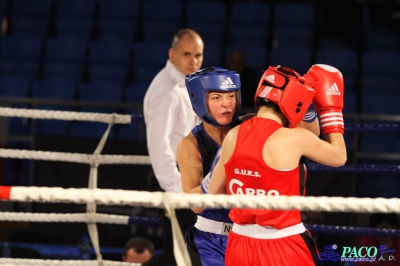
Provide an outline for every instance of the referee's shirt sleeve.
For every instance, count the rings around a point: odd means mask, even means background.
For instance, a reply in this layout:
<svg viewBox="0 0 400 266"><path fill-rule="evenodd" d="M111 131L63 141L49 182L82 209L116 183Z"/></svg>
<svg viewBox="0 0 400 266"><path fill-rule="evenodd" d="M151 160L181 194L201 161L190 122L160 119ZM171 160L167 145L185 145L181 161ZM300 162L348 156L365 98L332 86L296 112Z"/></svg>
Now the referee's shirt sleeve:
<svg viewBox="0 0 400 266"><path fill-rule="evenodd" d="M177 167L175 155L175 151L172 150L171 139L173 136L173 131L177 124L179 124L179 102L178 97L172 93L166 93L153 98L146 103L145 110L146 133L147 139L147 145L150 158L155 175L162 189L166 191L170 191L178 193L184 193L181 184L180 174Z"/></svg>

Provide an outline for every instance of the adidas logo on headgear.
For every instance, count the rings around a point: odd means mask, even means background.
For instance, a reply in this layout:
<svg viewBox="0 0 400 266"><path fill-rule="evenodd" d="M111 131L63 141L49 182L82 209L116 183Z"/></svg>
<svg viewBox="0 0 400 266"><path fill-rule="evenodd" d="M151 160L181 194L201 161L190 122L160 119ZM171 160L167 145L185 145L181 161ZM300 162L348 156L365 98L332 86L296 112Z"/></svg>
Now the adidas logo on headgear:
<svg viewBox="0 0 400 266"><path fill-rule="evenodd" d="M336 83L335 83L327 90L326 95L341 95L340 90L338 88Z"/></svg>
<svg viewBox="0 0 400 266"><path fill-rule="evenodd" d="M275 83L275 75L269 75L264 78L272 83Z"/></svg>
<svg viewBox="0 0 400 266"><path fill-rule="evenodd" d="M229 76L221 85L220 88L223 89L232 88L236 88L236 86L233 82Z"/></svg>

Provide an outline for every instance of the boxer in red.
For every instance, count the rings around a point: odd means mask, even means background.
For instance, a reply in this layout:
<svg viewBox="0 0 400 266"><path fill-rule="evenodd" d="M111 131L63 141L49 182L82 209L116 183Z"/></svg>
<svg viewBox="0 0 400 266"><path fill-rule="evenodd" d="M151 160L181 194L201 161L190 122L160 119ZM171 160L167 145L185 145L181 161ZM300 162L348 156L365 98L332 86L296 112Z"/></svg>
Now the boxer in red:
<svg viewBox="0 0 400 266"><path fill-rule="evenodd" d="M343 137L344 127L342 112L344 87L342 74L336 68L326 65L313 65L304 77L289 68L281 67L269 67L261 78L255 97L257 116L232 129L227 135L222 145L220 158L213 171L209 187L209 193L244 194L280 196L278 195L296 196L303 195L304 180L300 178L301 168L299 162L303 156L319 163L333 167L343 166L347 159L345 142ZM225 258L227 266L239 265L244 266L260 266L323 265L318 259L318 252L312 239L302 222L299 210L231 209L229 216L234 223L233 227L229 234ZM297 126L313 101L319 118L322 133L326 135L325 141L306 130Z"/></svg>

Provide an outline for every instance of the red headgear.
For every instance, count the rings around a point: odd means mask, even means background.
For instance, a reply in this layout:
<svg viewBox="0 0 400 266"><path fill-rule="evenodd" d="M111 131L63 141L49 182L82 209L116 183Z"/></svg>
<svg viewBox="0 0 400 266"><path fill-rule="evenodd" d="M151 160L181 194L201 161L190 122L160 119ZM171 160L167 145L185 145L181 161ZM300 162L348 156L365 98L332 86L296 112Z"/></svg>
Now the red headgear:
<svg viewBox="0 0 400 266"><path fill-rule="evenodd" d="M287 118L289 122L288 127L293 128L297 126L301 121L312 102L315 91L306 83L305 79L292 69L280 66L276 67L270 66L264 73L260 80L259 85L254 98L255 102L258 97L266 99L275 103L279 106L282 112Z"/></svg>

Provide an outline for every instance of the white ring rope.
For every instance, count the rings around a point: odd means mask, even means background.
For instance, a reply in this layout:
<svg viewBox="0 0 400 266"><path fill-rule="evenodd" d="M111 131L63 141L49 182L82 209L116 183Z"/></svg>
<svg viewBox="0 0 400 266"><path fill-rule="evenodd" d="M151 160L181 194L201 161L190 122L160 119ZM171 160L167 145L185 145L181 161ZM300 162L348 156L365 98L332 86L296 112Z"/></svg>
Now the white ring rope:
<svg viewBox="0 0 400 266"><path fill-rule="evenodd" d="M94 164L94 163L101 164L133 164L146 165L151 163L149 156L133 155L112 155L90 154L74 153L60 152L40 151L26 150L8 149L0 148L0 157L5 158L25 159L34 160L38 160L59 161L75 163Z"/></svg>
<svg viewBox="0 0 400 266"><path fill-rule="evenodd" d="M111 128L115 124L127 124L131 123L131 115L106 114L82 112L58 111L39 110L29 109L5 108L0 107L0 116L11 117L16 117L36 119L75 120L80 121L101 122L109 124L93 154L77 154L54 152L32 151L22 150L24 151L2 149L0 157L9 158L47 160L54 160L79 163L86 163L91 165L89 180L89 189L96 189L97 185L97 178L98 166L101 164L135 164L138 162L141 164L150 164L149 158L142 156L133 161L134 156L110 155L100 155L107 139ZM97 260L87 265L94 265L101 266L108 265L103 263L102 256L100 252L100 248L96 221L87 221L89 235L96 255ZM87 202L87 209L85 219L96 213L96 203ZM23 263L17 263L17 265L60 265L58 261L45 264L41 260L41 264L27 264L27 261ZM66 265L82 265L82 263L74 262ZM15 260L11 260L14 266ZM97 219L101 217L96 215Z"/></svg>
<svg viewBox="0 0 400 266"><path fill-rule="evenodd" d="M97 266L99 265L97 261L83 260L51 260L29 259L16 259L0 258L0 265L8 266L12 266L19 265L19 266L24 265L29 266L27 265L37 266L41 265L68 266ZM143 264L135 263L122 262L110 261L105 260L101 262L103 266L139 266Z"/></svg>
<svg viewBox="0 0 400 266"><path fill-rule="evenodd" d="M164 208L170 217L172 226L175 258L178 266L192 266L175 214L175 209L195 207L204 208L247 208L279 210L306 210L326 212L343 212L366 213L376 212L385 213L393 212L400 213L400 199L340 197L265 196L235 195L176 194L171 192L155 192L101 189L97 189L97 173L99 164L151 164L149 156L105 155L100 155L113 124L131 124L131 115L125 115L77 112L8 108L0 107L0 116L40 119L73 120L108 123L108 127L93 154L88 154L57 152L22 150L0 149L0 157L22 159L59 161L90 164L89 188L27 187L0 187L0 199L25 202L42 202L87 204L86 213L74 214L40 214L0 212L0 220L12 221L16 220L46 222L86 222L92 244L96 254L97 260L93 261L69 260L45 260L11 259L0 258L0 265L75 265L86 266L131 265L141 265L102 260L98 238L97 223L106 223L127 224L130 216L121 216L96 213L96 205L121 205Z"/></svg>
<svg viewBox="0 0 400 266"><path fill-rule="evenodd" d="M12 221L35 222L45 222L43 223L52 222L61 222L70 223L79 222L92 223L115 224L129 224L129 220L130 216L122 215L118 215L95 213L71 213L67 214L55 213L28 213L6 212L0 212L0 221Z"/></svg>
<svg viewBox="0 0 400 266"><path fill-rule="evenodd" d="M284 210L304 210L330 212L343 212L366 213L378 212L385 213L393 212L400 213L400 198L373 198L339 197L285 196L268 196L236 195L180 194L169 192L156 192L102 189L71 188L45 187L11 187L10 201L47 202L70 203L82 204L83 203L92 203L104 205L117 205L140 206L162 208L169 206L174 209L178 209L194 207L202 208L206 207L211 208L260 208Z"/></svg>
<svg viewBox="0 0 400 266"><path fill-rule="evenodd" d="M80 121L86 121L95 122L110 123L114 119L114 123L119 124L131 124L131 115L110 114L100 113L85 112L63 111L41 110L34 109L14 108L0 107L0 116L11 117L15 117L37 119L45 119L66 120L73 121L71 120Z"/></svg>

